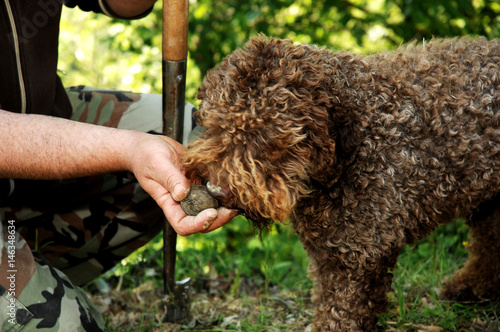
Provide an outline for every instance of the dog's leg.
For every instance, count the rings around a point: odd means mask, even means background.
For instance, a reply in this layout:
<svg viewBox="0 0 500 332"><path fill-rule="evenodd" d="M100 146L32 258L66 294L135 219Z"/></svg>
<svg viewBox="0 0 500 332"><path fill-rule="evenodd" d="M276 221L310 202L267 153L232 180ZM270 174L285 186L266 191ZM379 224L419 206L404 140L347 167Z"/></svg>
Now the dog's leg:
<svg viewBox="0 0 500 332"><path fill-rule="evenodd" d="M448 299L462 301L473 301L487 299L500 299L500 193L497 196L490 200L481 204L476 210L472 216L469 222L470 229L469 234L469 258L465 265L445 286L444 296Z"/></svg>
<svg viewBox="0 0 500 332"><path fill-rule="evenodd" d="M394 227L387 229L381 229L385 223L372 223L370 227L360 231L351 225L357 225L351 220L324 228L315 226L321 224L313 218L303 217L300 221L293 224L311 260L309 273L314 283L313 301L315 305L314 331L376 331L377 315L385 310L387 300L386 296L390 289L392 278L390 271L394 268L400 251L404 244L404 235L402 228ZM381 241L377 234L386 234L386 241ZM398 223L386 223L393 226Z"/></svg>
<svg viewBox="0 0 500 332"><path fill-rule="evenodd" d="M339 260L333 253L324 252L319 261L318 250L316 249L309 271L315 285L313 300L316 306L315 310L314 331L376 331L377 315L385 310L386 302L386 296L390 289L392 274L388 272L393 267L397 256L381 258L386 261L379 261L367 267L363 262L363 257L357 262L353 261L347 266L341 262L349 253Z"/></svg>

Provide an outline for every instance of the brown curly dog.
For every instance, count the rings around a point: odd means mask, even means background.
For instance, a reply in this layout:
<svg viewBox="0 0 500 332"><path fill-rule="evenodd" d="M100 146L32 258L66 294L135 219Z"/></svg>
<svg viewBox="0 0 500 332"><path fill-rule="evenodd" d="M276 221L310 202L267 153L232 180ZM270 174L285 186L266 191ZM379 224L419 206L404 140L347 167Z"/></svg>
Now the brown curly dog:
<svg viewBox="0 0 500 332"><path fill-rule="evenodd" d="M471 231L470 260L445 287L444 296L461 300L500 298L500 41L468 38L438 40L404 46L392 52L364 56L343 52L334 53L322 48L259 36L231 55L206 76L198 95L202 101L199 112L199 123L206 130L184 155L187 174L210 182L210 190L219 197L224 206L242 209L258 228L264 228L272 220L291 221L311 259L310 273L315 285L315 331L373 331L376 327L378 314L384 311L392 278L391 271L403 246L421 239L440 225L460 217L467 218Z"/></svg>

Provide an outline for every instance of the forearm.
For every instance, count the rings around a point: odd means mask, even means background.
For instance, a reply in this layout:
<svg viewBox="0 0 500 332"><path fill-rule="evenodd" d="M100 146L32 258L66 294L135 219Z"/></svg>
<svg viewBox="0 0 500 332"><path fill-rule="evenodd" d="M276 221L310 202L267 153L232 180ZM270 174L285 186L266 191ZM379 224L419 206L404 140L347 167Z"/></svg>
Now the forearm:
<svg viewBox="0 0 500 332"><path fill-rule="evenodd" d="M131 167L127 164L126 151L125 147L136 133L129 131L125 131L40 115L26 115L0 111L0 165L0 178L58 179L84 176L101 173L125 170Z"/></svg>
<svg viewBox="0 0 500 332"><path fill-rule="evenodd" d="M178 202L188 194L190 182L181 171L180 156L186 148L170 138L160 135L152 135L136 131L118 129L94 125L40 115L33 115L12 113L0 110L0 178L49 179L58 179L79 177L125 170L133 172L142 188L157 202L178 234L187 235L202 231L210 231L226 223L235 215L235 211L231 211L221 208L217 211L212 209L203 211L195 217L187 216Z"/></svg>
<svg viewBox="0 0 500 332"><path fill-rule="evenodd" d="M110 8L115 13L123 17L134 17L143 13L153 6L156 0L105 0Z"/></svg>

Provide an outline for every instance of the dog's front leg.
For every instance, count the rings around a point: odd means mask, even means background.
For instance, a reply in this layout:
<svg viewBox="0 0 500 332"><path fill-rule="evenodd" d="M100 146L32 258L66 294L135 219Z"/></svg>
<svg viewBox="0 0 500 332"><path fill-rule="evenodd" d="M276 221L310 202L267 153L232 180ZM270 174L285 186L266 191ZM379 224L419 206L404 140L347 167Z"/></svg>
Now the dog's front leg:
<svg viewBox="0 0 500 332"><path fill-rule="evenodd" d="M311 262L309 271L315 285L313 299L315 306L314 331L375 331L377 322L377 315L385 310L387 293L390 289L392 278L390 271L394 268L400 249L393 247L384 251L368 251L358 244L356 249L348 249L356 247L345 244L339 247L317 247L318 241L316 245L306 246Z"/></svg>
<svg viewBox="0 0 500 332"><path fill-rule="evenodd" d="M386 298L391 286L392 276L390 272L396 264L397 258L403 245L403 233L396 227L382 230L380 224L372 229L362 231L349 226L342 228L338 224L325 228L314 227L317 223L306 224L313 219L309 218L305 222L294 224L311 261L309 268L310 275L314 282L313 300L315 304L314 331L375 331L377 322L377 314L384 312L386 304ZM375 235L384 233L387 241L382 241ZM342 225L360 225L347 222Z"/></svg>

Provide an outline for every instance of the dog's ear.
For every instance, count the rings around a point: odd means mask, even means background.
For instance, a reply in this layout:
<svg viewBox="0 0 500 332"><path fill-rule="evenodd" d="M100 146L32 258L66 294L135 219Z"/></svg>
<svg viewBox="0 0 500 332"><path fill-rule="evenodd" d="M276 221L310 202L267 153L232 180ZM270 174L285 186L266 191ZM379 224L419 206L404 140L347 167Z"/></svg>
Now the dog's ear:
<svg viewBox="0 0 500 332"><path fill-rule="evenodd" d="M359 124L359 120L351 114L349 115L333 107L328 109L328 134L324 137L316 156L310 172L310 177L324 186L329 187L337 182L346 166L351 163L362 140L362 132Z"/></svg>

